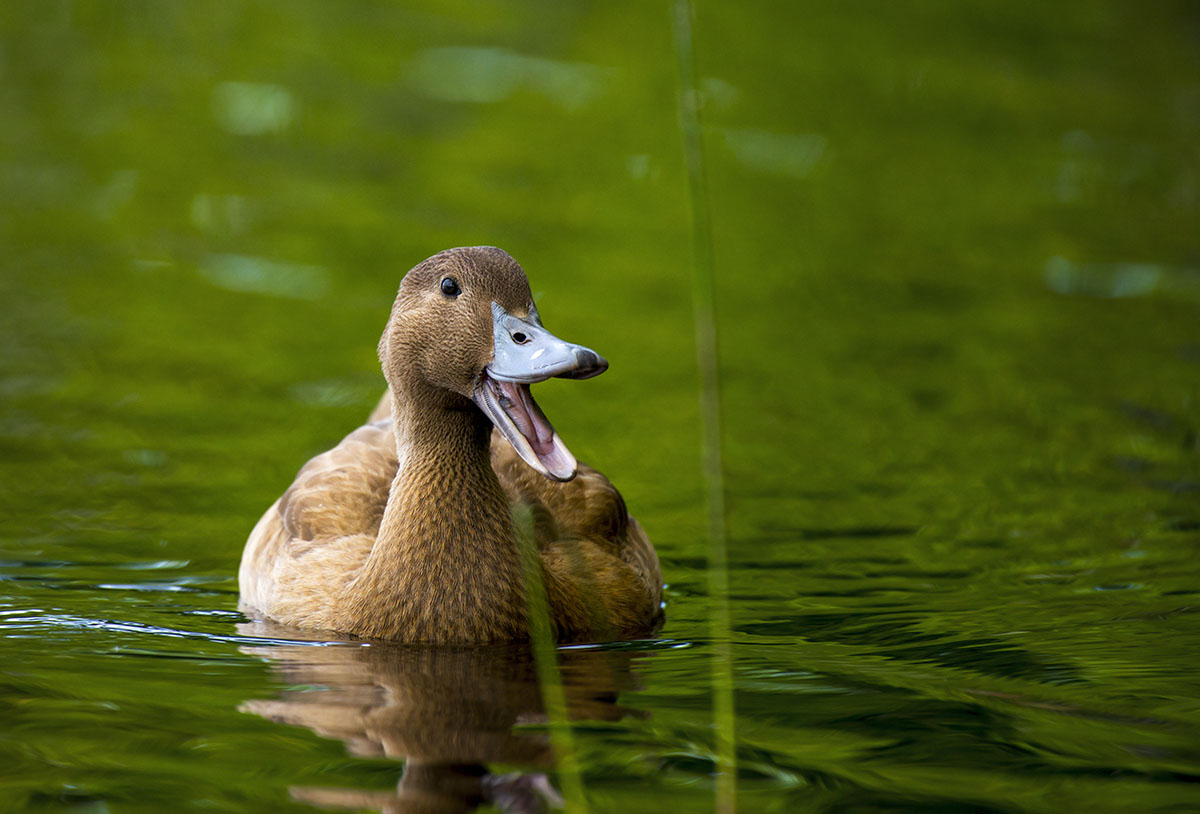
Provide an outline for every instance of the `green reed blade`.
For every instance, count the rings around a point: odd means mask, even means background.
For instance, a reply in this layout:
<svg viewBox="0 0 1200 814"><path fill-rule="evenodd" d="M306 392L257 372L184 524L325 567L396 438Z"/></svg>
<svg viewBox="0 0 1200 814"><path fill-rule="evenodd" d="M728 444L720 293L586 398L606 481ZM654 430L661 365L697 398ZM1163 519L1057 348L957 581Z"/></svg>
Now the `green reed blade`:
<svg viewBox="0 0 1200 814"><path fill-rule="evenodd" d="M705 171L699 101L694 67L695 61L692 32L693 10L691 0L675 0L673 29L678 70L679 121L684 140L692 221L693 300L699 373L702 434L702 465L709 521L708 584L711 607L712 670L717 765L716 811L733 812L736 806L736 755L731 622L728 598L728 565L725 529L724 489L721 456L721 418L717 352L714 273L710 208Z"/></svg>
<svg viewBox="0 0 1200 814"><path fill-rule="evenodd" d="M562 793L568 814L585 814L588 810L577 752L569 719L565 693L558 667L556 641L549 614L548 599L541 562L533 531L533 517L527 505L515 507L514 512L534 661L548 723L551 744L558 770Z"/></svg>

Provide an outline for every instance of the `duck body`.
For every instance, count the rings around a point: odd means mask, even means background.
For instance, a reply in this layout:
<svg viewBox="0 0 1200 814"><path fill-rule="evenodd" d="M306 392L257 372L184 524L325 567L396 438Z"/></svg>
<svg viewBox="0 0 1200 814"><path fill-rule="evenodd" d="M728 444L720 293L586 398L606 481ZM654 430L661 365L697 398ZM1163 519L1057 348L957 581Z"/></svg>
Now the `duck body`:
<svg viewBox="0 0 1200 814"><path fill-rule="evenodd" d="M389 389L373 420L303 466L290 488L263 515L246 543L239 574L242 607L248 614L295 626L407 642L474 643L523 640L529 636L520 541L532 538L555 632L563 642L651 635L661 623L662 576L653 546L607 477L571 457L530 394L528 385L552 376L583 378L603 372L607 364L592 351L562 342L541 327L523 269L498 248L453 249L430 258L405 275L379 350Z"/></svg>

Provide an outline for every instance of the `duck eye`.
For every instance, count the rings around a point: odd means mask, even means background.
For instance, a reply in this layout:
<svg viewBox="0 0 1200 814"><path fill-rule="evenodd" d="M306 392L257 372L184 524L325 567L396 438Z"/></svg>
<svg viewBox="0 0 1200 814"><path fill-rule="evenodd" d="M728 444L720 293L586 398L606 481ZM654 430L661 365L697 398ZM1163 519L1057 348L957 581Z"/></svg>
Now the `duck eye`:
<svg viewBox="0 0 1200 814"><path fill-rule="evenodd" d="M444 295L448 297L458 297L461 293L461 289L458 284L453 278L448 277L441 280L441 290Z"/></svg>

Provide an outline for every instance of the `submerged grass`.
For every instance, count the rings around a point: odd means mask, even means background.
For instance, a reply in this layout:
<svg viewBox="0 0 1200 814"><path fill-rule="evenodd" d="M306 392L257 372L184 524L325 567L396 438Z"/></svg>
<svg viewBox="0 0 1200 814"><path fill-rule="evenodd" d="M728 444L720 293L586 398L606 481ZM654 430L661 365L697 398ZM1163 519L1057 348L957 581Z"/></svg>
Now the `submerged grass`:
<svg viewBox="0 0 1200 814"><path fill-rule="evenodd" d="M731 622L728 595L728 563L726 539L723 470L721 455L721 418L715 304L714 270L710 205L706 179L692 31L694 12L691 0L676 0L673 7L673 31L678 70L679 127L683 136L691 213L694 321L700 385L700 410L702 429L702 466L708 517L708 590L711 610L710 635L713 644L712 673L716 743L716 811L733 812L736 807L736 749L733 692Z"/></svg>
<svg viewBox="0 0 1200 814"><path fill-rule="evenodd" d="M555 635L550 619L548 600L539 555L533 533L533 519L528 505L521 505L514 510L532 647L538 682L549 727L550 740L558 771L566 812L582 814L588 810L579 761L569 718L566 697L558 665Z"/></svg>

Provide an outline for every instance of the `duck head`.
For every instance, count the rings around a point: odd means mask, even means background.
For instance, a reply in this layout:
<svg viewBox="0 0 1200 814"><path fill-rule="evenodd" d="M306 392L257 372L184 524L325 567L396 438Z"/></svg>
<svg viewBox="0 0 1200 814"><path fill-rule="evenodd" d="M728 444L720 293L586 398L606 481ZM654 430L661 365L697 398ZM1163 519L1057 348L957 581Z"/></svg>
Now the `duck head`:
<svg viewBox="0 0 1200 814"><path fill-rule="evenodd" d="M591 349L560 340L542 326L524 270L511 256L496 247L455 248L435 255L406 273L378 349L385 375L394 394L402 394L423 408L480 410L495 425L526 463L546 477L558 482L574 478L578 464L533 398L529 386L553 377L582 379L598 375L607 369L607 362Z"/></svg>

